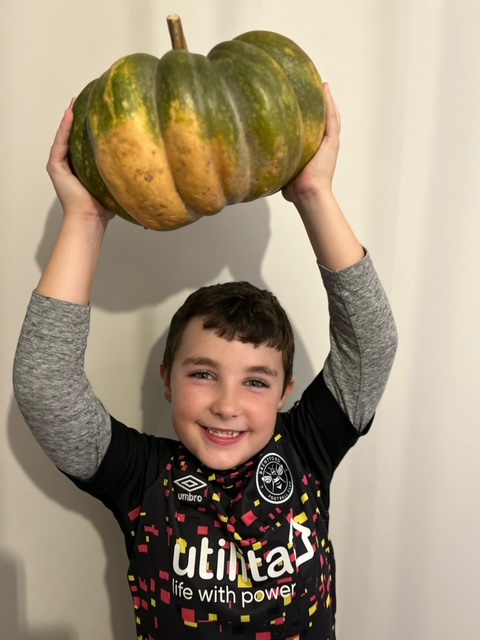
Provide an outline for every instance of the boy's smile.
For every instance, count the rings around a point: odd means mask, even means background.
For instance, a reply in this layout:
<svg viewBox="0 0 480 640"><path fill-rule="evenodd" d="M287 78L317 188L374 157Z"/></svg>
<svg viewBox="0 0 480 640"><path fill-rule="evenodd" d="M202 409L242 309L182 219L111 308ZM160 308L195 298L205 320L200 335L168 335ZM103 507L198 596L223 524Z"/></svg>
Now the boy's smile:
<svg viewBox="0 0 480 640"><path fill-rule="evenodd" d="M238 466L253 457L269 442L274 430L277 413L284 405L294 383L290 383L282 396L284 377L282 353L274 348L263 345L256 347L250 343L243 343L236 339L231 341L221 338L212 330L204 330L202 318L194 318L186 327L175 355L170 374L161 366L166 398L172 405L172 417L175 430L181 442L204 464L212 469L225 470Z"/></svg>

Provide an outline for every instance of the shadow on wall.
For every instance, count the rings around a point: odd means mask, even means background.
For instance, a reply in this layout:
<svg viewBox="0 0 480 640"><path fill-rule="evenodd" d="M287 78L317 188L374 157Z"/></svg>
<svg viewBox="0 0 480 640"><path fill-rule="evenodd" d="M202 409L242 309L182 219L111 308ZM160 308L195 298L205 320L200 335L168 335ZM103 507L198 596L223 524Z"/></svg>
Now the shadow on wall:
<svg viewBox="0 0 480 640"><path fill-rule="evenodd" d="M227 207L217 215L209 218L205 217L189 226L169 232L159 232L151 231L116 218L110 223L102 252L101 261L95 282L92 300L93 305L108 311L132 311L148 305L156 305L184 289L195 289L215 279L224 268L228 266L235 280L247 280L258 285L264 285L261 276L261 266L270 236L268 206L266 200L260 200L252 203ZM38 265L43 271L56 239L62 217L60 206L57 202L52 208L48 217L44 234L36 255Z"/></svg>
<svg viewBox="0 0 480 640"><path fill-rule="evenodd" d="M113 220L107 233L91 304L108 311L133 311L149 305L156 305L183 290L192 290L217 279L224 268L228 268L234 280L247 280L262 288L269 288L262 276L261 267L270 237L269 210L266 199L247 204L230 206L213 218L206 218L180 230L162 233L144 230L120 219ZM14 401L12 401L8 431L12 450L23 469L35 485L66 509L78 512L93 523L102 538L107 560L105 583L109 595L112 636L117 640L130 640L135 637L132 606L126 579L126 562L123 538L111 514L97 501L83 494L50 464L28 431ZM143 430L158 435L174 437L170 422L170 409L160 392L159 367L163 354L166 333L157 340L151 350L142 384ZM50 212L36 258L42 271L56 240L62 216L59 204L55 203ZM314 375L305 347L295 331L296 343L295 372L298 390L302 390ZM295 247L285 246L285 259L295 264ZM299 286L296 278L291 282L286 282L284 287ZM322 296L319 276L318 291ZM282 302L282 291L277 295Z"/></svg>
<svg viewBox="0 0 480 640"><path fill-rule="evenodd" d="M31 434L22 417L14 400L12 398L8 421L8 434L11 450L26 474L41 491L68 511L79 513L93 524L101 537L106 558L105 583L110 602L110 618L113 638L120 640L132 640L135 636L132 604L126 578L127 564L123 537L111 513L106 510L101 503L80 491L52 465ZM41 636L31 635L31 639L66 640L77 639L78 635L57 635L53 634ZM0 611L7 612L4 606L4 591L8 585L0 563L0 584L2 591ZM15 635L4 634L4 614L0 618L0 638L17 639ZM53 546L44 552L50 557L52 562L62 562L55 554ZM30 639L30 635L18 635L19 639ZM64 584L67 591L70 585Z"/></svg>
<svg viewBox="0 0 480 640"><path fill-rule="evenodd" d="M10 640L77 640L78 636L73 629L63 626L61 628L46 626L42 628L33 629L29 628L25 618L26 605L25 600L24 575L19 562L5 551L0 550L0 634L2 638Z"/></svg>
<svg viewBox="0 0 480 640"><path fill-rule="evenodd" d="M197 289L207 283L216 281L223 269L228 268L234 280L246 280L261 288L270 289L262 274L262 265L270 238L270 215L268 200L261 199L251 203L229 206L216 216L204 218L186 227L170 232L149 231L117 218L109 225L92 296L92 305L107 311L130 311L159 304L180 291ZM159 392L159 365L162 359L167 333L160 337L151 350L142 387L143 399L144 430L155 434L159 424L164 425L169 411ZM51 209L36 256L39 267L43 270L56 240L62 217L60 205L57 201ZM291 317L296 342L295 373L297 380L296 389L286 409L312 379L314 372L304 344L295 328L295 318ZM298 252L304 249L287 244L284 248L284 259L292 265L298 264ZM324 295L319 275L318 281L305 287L306 296ZM292 267L292 281L284 283L285 288L302 285L301 276ZM172 435L172 431L163 427L161 435ZM282 303L282 290L274 292ZM327 322L327 318L319 318L319 323ZM292 206L292 215L297 215Z"/></svg>

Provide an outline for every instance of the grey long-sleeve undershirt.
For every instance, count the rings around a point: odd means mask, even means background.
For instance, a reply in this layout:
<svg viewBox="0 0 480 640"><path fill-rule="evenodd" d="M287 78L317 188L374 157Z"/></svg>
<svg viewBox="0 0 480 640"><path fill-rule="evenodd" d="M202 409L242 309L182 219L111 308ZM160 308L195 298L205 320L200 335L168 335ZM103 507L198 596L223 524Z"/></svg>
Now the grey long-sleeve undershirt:
<svg viewBox="0 0 480 640"><path fill-rule="evenodd" d="M63 471L82 480L91 478L99 466L110 442L111 422L109 413L94 393L84 370L84 357L89 329L90 307L52 299L33 292L27 311L16 352L13 374L14 392L19 407L34 436L55 465ZM335 272L320 268L329 303L331 349L324 366L324 378L327 386L354 426L360 430L369 422L383 393L392 366L397 344L396 329L389 304L368 254L361 262L343 271Z"/></svg>

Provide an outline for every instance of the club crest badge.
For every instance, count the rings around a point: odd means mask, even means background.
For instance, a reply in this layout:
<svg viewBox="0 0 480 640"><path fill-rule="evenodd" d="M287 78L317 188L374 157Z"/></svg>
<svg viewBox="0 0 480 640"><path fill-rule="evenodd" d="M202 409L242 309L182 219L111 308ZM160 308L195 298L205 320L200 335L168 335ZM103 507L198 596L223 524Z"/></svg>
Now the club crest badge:
<svg viewBox="0 0 480 640"><path fill-rule="evenodd" d="M289 467L283 458L277 454L273 453L268 453L261 459L257 468L256 477L256 482L258 491L262 498L268 502L275 504L280 504L288 500L291 496L293 492L293 479Z"/></svg>

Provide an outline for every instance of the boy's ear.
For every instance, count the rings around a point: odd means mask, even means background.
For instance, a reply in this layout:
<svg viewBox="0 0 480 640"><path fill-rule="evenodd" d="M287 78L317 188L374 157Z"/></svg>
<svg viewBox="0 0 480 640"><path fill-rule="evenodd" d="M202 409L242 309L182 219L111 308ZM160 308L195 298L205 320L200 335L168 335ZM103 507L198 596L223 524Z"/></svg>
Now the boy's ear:
<svg viewBox="0 0 480 640"><path fill-rule="evenodd" d="M172 401L171 385L170 381L170 377L165 366L163 361L160 366L160 375L163 381L164 387L164 395L167 401L170 402Z"/></svg>
<svg viewBox="0 0 480 640"><path fill-rule="evenodd" d="M293 390L295 386L296 380L295 378L292 378L285 391L278 404L278 412L282 409L286 402L290 394Z"/></svg>

